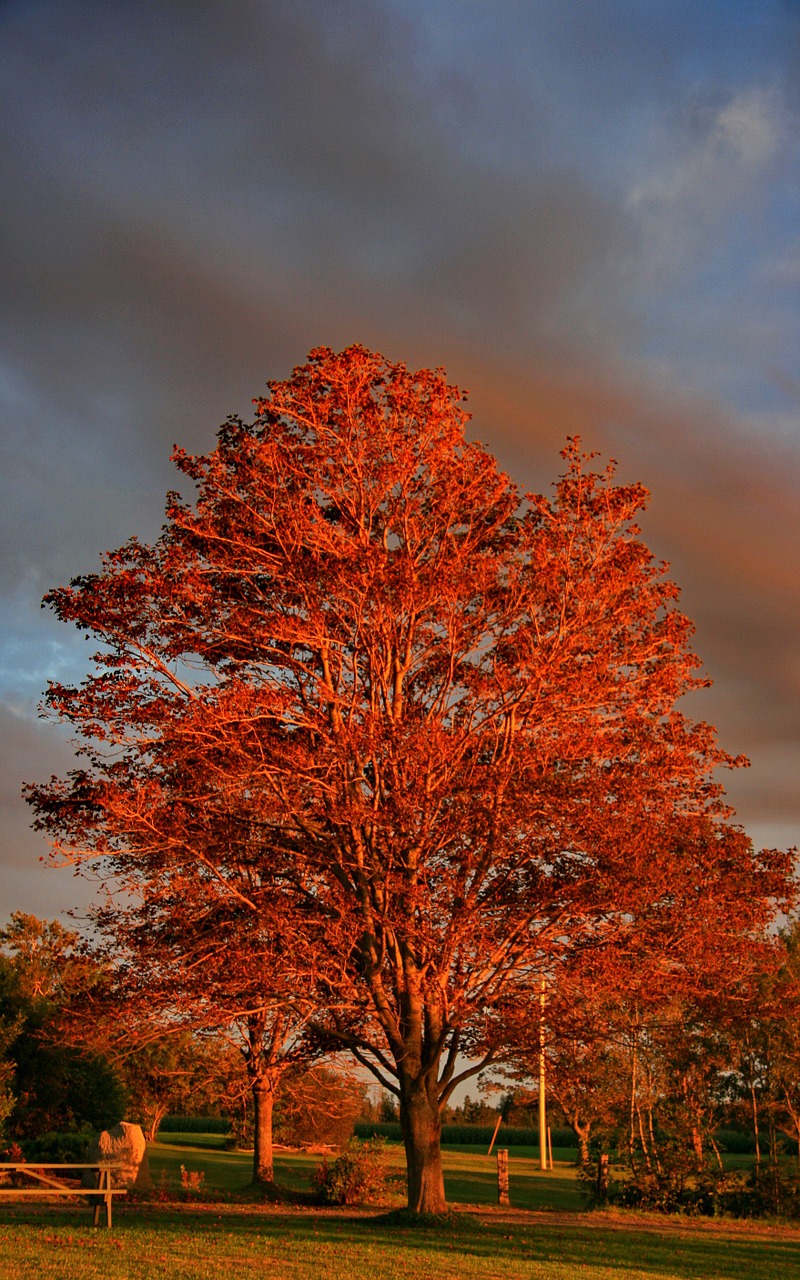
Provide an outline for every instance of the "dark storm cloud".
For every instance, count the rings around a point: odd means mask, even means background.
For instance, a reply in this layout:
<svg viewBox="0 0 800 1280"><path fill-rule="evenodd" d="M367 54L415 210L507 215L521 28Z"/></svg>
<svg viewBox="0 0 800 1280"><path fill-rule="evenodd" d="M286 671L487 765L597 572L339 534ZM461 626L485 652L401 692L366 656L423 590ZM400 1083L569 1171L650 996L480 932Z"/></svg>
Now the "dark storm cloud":
<svg viewBox="0 0 800 1280"><path fill-rule="evenodd" d="M0 282L8 306L2 319L7 357L22 398L24 464L35 473L61 463L64 436L70 438L66 508L84 512L90 493L120 538L131 507L153 511L156 494L169 483L165 459L172 441L207 445L213 427L231 410L245 410L267 374L282 373L312 345L377 336L397 353L422 363L449 358L456 333L471 346L522 356L534 338L550 349L570 326L571 297L587 293L618 235L610 209L575 176L544 173L536 184L467 162L441 123L440 101L458 90L439 86L432 102L422 97L405 24L381 25L369 4L329 33L315 6L191 6L191 24L179 6L50 6L47 22L20 16L16 56L7 74L5 99L12 125L4 167L14 197L0 212L7 253ZM63 529L60 507L26 523L28 557L38 539L47 569L64 572L49 552L58 541L48 515ZM129 500L118 505L115 465L123 467ZM606 325L611 326L612 297L604 300ZM97 545L95 526L87 531L87 547Z"/></svg>
<svg viewBox="0 0 800 1280"><path fill-rule="evenodd" d="M282 377L312 346L362 341L414 366L444 364L453 380L470 387L474 431L527 488L547 485L568 432L619 458L624 478L643 478L654 492L645 536L672 563L716 687L699 706L736 751L764 752L746 796L747 821L792 813L788 762L798 740L798 436L792 434L798 406L784 390L800 377L794 350L799 252L787 179L799 168L792 131L797 23L782 5L506 4L404 2L69 3L8 4L0 14L3 201L0 205L0 395L5 423L2 578L9 646L3 689L31 714L35 668L26 655L46 646L37 601L45 587L93 566L98 550L159 529L172 442L206 450L227 412L247 412L267 377ZM64 661L78 663L83 650L65 640Z"/></svg>

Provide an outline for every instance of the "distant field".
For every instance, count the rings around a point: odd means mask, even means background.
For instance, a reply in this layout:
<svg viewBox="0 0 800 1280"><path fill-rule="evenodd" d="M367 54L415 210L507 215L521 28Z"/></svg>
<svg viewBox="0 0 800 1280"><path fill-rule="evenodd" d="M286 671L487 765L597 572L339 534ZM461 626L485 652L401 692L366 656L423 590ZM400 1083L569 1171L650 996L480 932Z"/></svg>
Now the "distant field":
<svg viewBox="0 0 800 1280"><path fill-rule="evenodd" d="M118 1207L112 1232L90 1228L90 1211L29 1202L15 1206L0 1203L0 1275L5 1280L206 1280L297 1280L322 1274L326 1280L486 1280L674 1280L785 1280L800 1273L800 1231L785 1227L658 1218L630 1213L589 1213L584 1211L574 1166L558 1160L555 1171L542 1174L528 1149L510 1149L511 1209L496 1208L495 1158L461 1146L445 1151L446 1187L454 1212L451 1218L430 1228L403 1228L381 1216L403 1202L402 1151L389 1150L396 1181L385 1206L357 1211L265 1206L248 1193L250 1156L223 1151L220 1135L174 1134L151 1146L150 1159L156 1187L175 1192L181 1185L180 1166L203 1173L209 1201L183 1204L151 1202ZM288 1187L303 1188L319 1156L285 1152L277 1156L277 1177Z"/></svg>

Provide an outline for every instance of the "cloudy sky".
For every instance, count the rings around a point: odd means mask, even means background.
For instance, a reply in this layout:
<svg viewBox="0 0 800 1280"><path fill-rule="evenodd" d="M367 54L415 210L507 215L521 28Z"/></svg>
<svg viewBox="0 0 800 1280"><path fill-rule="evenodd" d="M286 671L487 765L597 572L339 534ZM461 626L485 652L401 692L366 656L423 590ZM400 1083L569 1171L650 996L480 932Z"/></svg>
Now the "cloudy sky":
<svg viewBox="0 0 800 1280"><path fill-rule="evenodd" d="M70 766L66 735L36 717L46 678L80 675L88 648L38 607L43 591L97 565L98 552L158 532L166 490L176 482L168 457L174 442L205 451L228 412L247 413L268 378L286 376L312 346L362 343L415 367L439 365L471 393L472 430L526 489L542 489L557 475L565 435L576 433L653 492L643 531L654 554L671 562L713 689L694 697L690 713L718 725L722 745L753 763L727 783L740 820L760 845L800 844L800 5L793 0L289 0L7 0L0 8L0 72L2 273L0 331L2 657L0 663L2 751L0 924L14 908L52 917L86 901L90 886L39 862L47 847L29 828L19 786Z"/></svg>

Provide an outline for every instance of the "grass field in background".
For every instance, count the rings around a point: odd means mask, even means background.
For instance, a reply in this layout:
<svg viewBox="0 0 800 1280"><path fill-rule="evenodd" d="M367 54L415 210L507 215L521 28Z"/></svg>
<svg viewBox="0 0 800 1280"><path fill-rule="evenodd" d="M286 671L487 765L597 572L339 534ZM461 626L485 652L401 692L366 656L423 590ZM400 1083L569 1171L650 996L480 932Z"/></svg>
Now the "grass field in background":
<svg viewBox="0 0 800 1280"><path fill-rule="evenodd" d="M244 1190L251 1179L252 1161L250 1154L225 1152L221 1135L167 1134L150 1147L150 1165L155 1187L180 1188L180 1164L190 1171L204 1172L204 1188L234 1193ZM556 1149L553 1154L557 1169L546 1173L538 1169L538 1151L534 1157L534 1148L517 1147L509 1149L510 1192L511 1206L520 1208L579 1211L585 1207L580 1192L574 1149ZM446 1191L449 1202L466 1205L493 1205L497 1200L496 1155L487 1158L485 1146L457 1144L443 1147ZM292 1191L308 1190L312 1172L323 1157L303 1152L279 1152L275 1156L275 1175L278 1183ZM390 1185L396 1192L388 1198L399 1207L405 1202L405 1165L402 1147L389 1144L386 1155L393 1175Z"/></svg>
<svg viewBox="0 0 800 1280"><path fill-rule="evenodd" d="M174 1280L242 1280L269 1275L270 1280L297 1280L323 1273L326 1280L562 1280L780 1280L800 1274L800 1231L776 1225L661 1219L633 1213L585 1212L570 1151L552 1172L542 1173L529 1149L510 1150L511 1210L496 1207L496 1161L484 1149L450 1148L444 1154L447 1194L455 1210L449 1219L428 1228L405 1228L385 1219L386 1210L405 1203L402 1149L388 1148L395 1181L381 1209L351 1211L262 1205L247 1191L252 1163L248 1153L225 1152L221 1135L173 1134L149 1147L155 1187L174 1192L181 1187L180 1167L204 1173L205 1194L222 1193L220 1202L142 1203L115 1207L115 1227L92 1229L90 1209L29 1202L13 1206L0 1201L0 1274L4 1280L143 1280L158 1276ZM303 1153L278 1152L276 1175L283 1185L302 1190L320 1156Z"/></svg>

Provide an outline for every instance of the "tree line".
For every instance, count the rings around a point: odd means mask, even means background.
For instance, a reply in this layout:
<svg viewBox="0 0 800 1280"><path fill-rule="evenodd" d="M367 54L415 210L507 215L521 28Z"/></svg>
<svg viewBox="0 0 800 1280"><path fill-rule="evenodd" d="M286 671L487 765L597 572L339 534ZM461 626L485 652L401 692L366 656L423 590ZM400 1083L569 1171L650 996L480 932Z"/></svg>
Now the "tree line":
<svg viewBox="0 0 800 1280"><path fill-rule="evenodd" d="M58 862L89 868L110 890L91 922L110 962L115 1003L152 1034L233 1035L245 1064L255 1119L255 1179L272 1186L271 1122L282 1077L333 1053L348 1054L397 1100L407 1162L409 1210L434 1214L446 1208L441 1161L442 1118L456 1087L487 1069L525 1057L538 1030L542 983L556 1002L595 1010L594 991L645 1009L669 993L698 1001L733 984L744 992L777 962L768 926L796 893L790 853L757 850L731 820L715 770L744 763L719 747L712 728L685 715L683 697L705 684L674 584L641 539L636 520L648 497L643 486L617 484L613 463L602 468L571 439L552 495L522 494L479 442L467 440L464 395L438 370L412 371L356 345L340 353L320 347L284 381L271 381L252 422L229 418L209 455L173 455L195 497L170 493L162 535L148 546L133 538L89 573L44 597L56 615L98 643L93 670L81 684L50 683L45 709L76 732L77 764L67 777L28 785L27 796Z"/></svg>
<svg viewBox="0 0 800 1280"><path fill-rule="evenodd" d="M680 993L643 1003L640 993L592 989L551 1001L544 1029L549 1118L555 1146L572 1145L588 1184L596 1185L600 1153L610 1154L623 1175L615 1192L628 1203L664 1209L729 1207L742 1212L800 1214L800 926L796 923L771 937L776 963L749 988L701 1000ZM242 1049L229 1034L200 1034L182 1030L151 1041L134 1025L123 1039L108 1034L120 1013L100 998L109 975L75 932L17 911L0 934L0 1149L18 1157L83 1160L92 1133L125 1117L140 1123L153 1140L169 1111L171 1128L218 1128L235 1148L253 1145L253 1109ZM285 1074L277 1091L275 1116L277 1141L293 1146L342 1147L353 1135L400 1134L399 1111L391 1094L368 1089L365 1080L325 1059ZM442 1110L445 1142L488 1143L501 1121L501 1143L538 1143L536 1053L521 1044L509 1062L473 1096ZM725 1153L752 1155L746 1180L722 1162ZM87 1005L97 1020L86 1028Z"/></svg>

